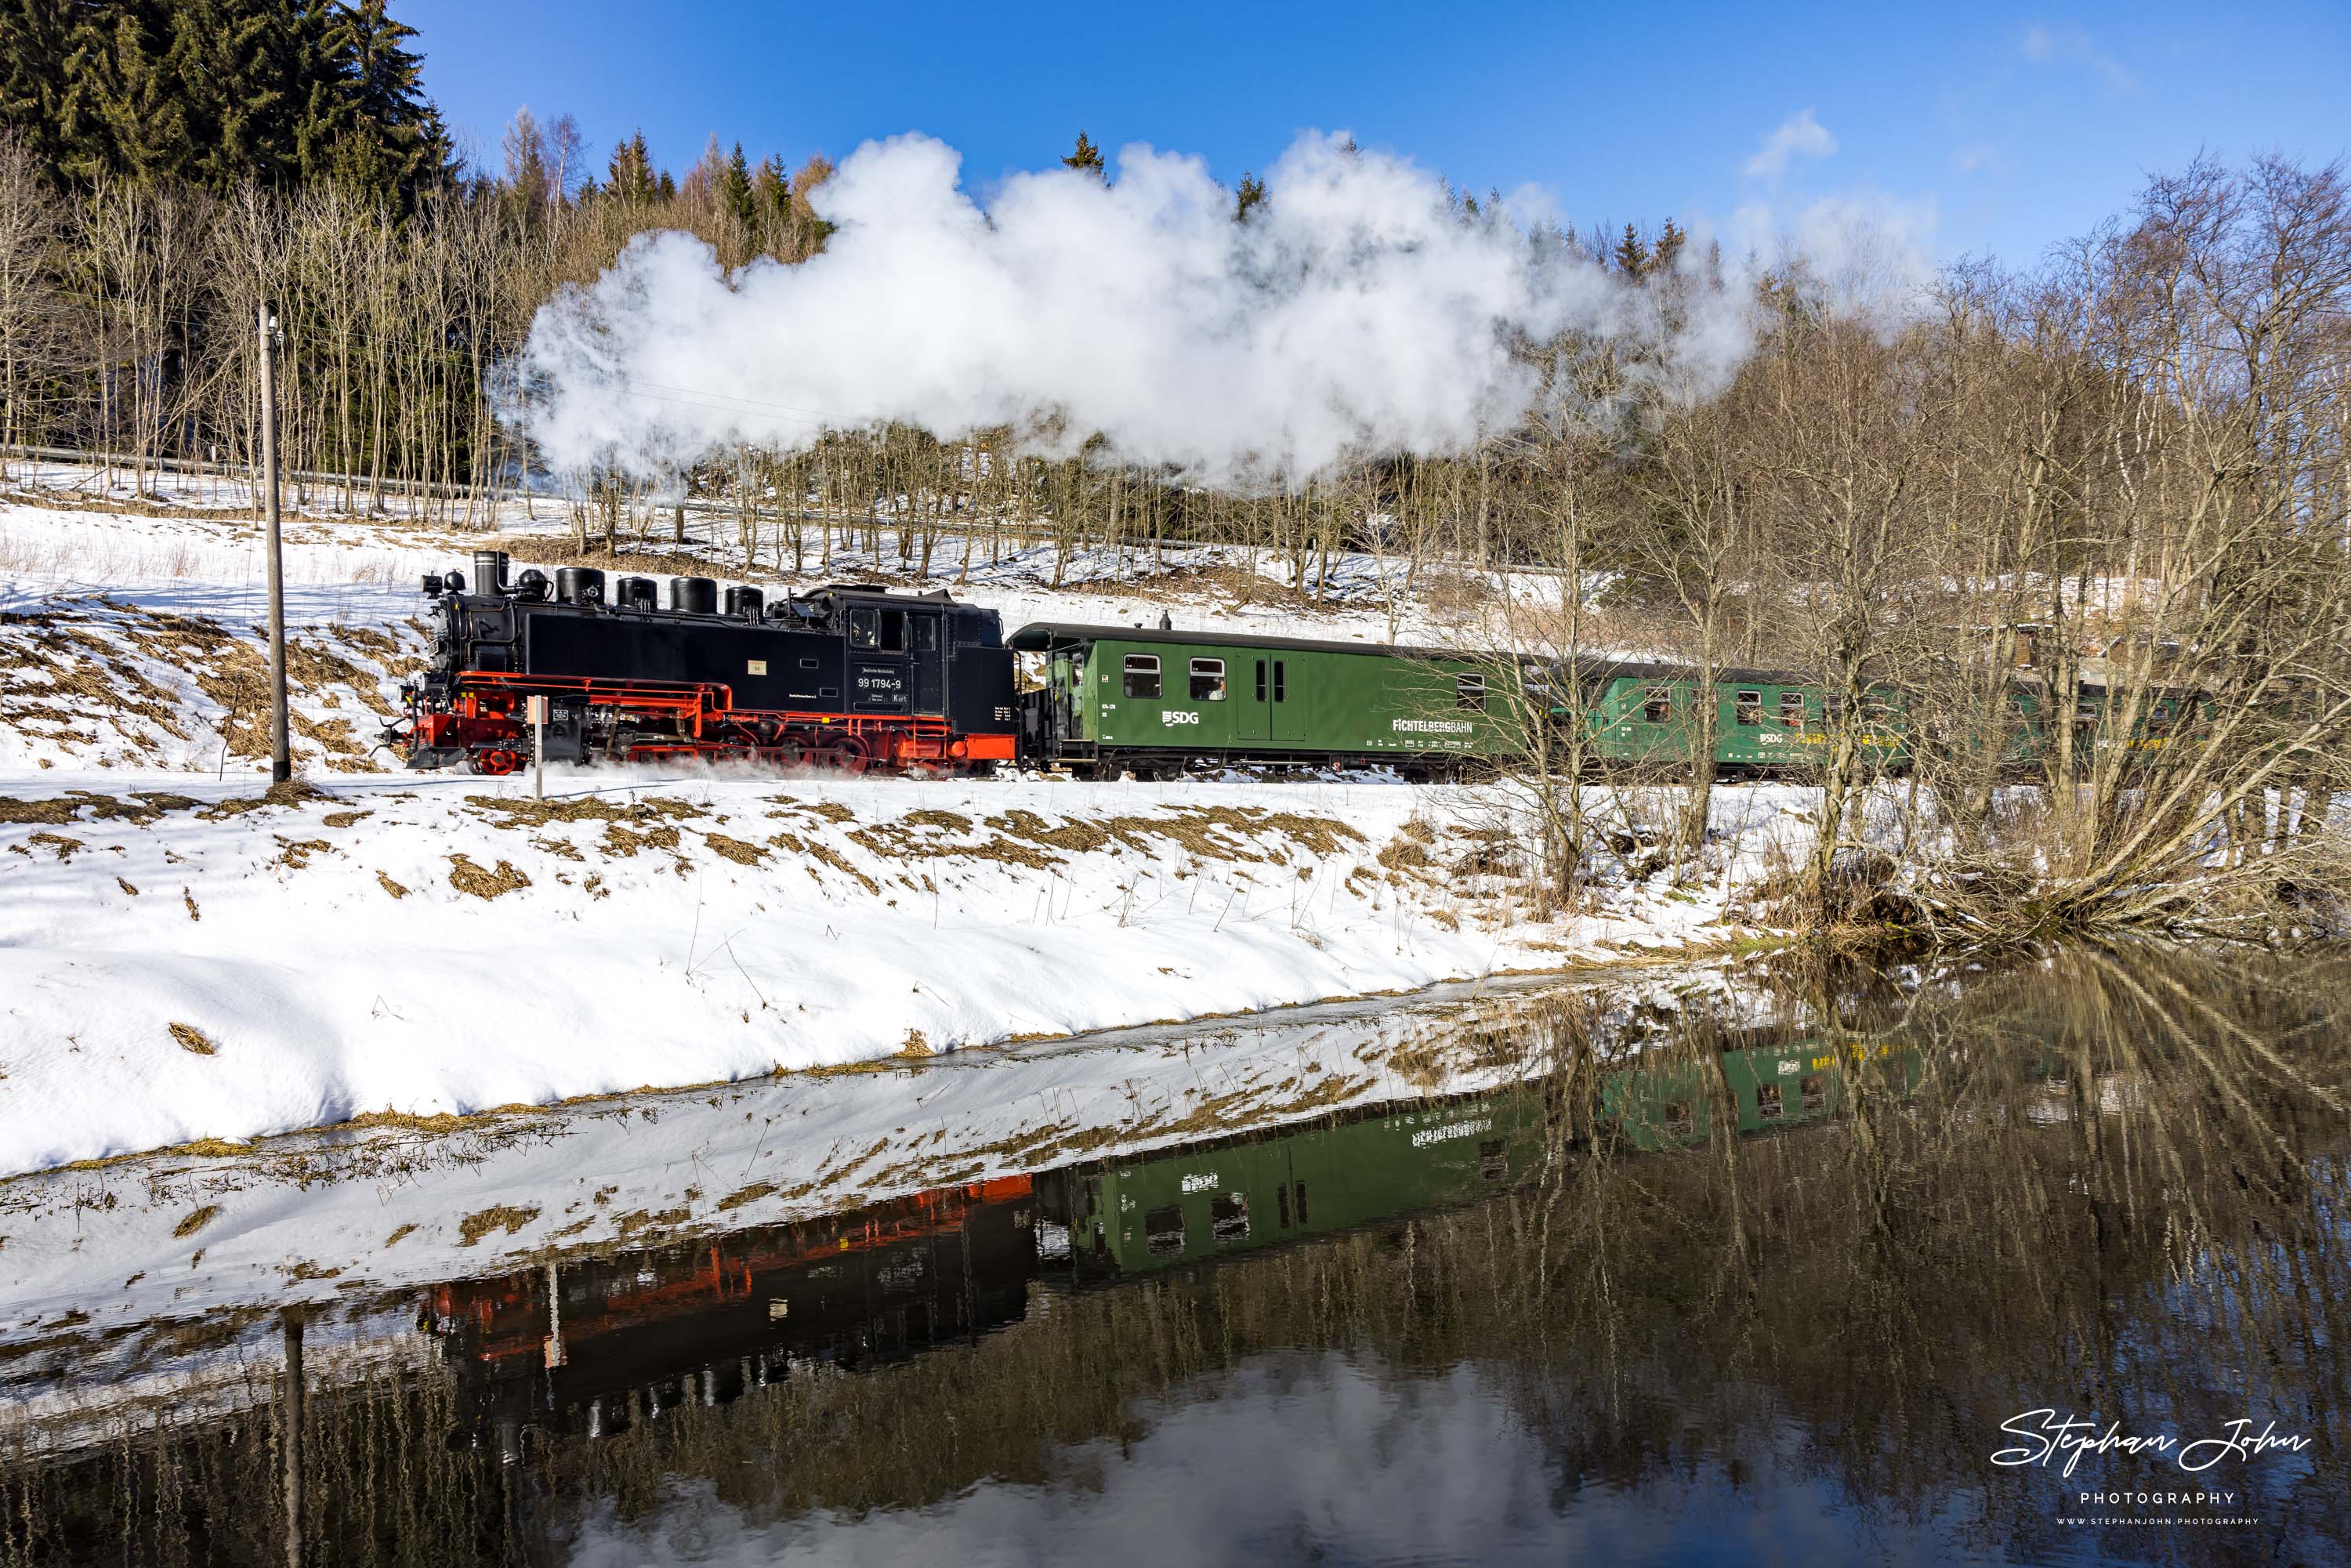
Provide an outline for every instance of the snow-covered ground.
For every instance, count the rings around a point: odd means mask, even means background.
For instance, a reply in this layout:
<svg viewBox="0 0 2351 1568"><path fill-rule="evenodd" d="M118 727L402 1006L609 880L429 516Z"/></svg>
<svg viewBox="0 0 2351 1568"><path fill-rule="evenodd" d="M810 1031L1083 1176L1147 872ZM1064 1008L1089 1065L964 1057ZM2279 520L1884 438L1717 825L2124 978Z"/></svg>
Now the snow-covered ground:
<svg viewBox="0 0 2351 1568"><path fill-rule="evenodd" d="M1775 786L1721 790L1710 879L1698 888L1619 877L1571 911L1536 919L1508 791L1333 780L1085 785L1039 778L934 783L555 770L543 805L519 781L386 773L373 736L420 644L413 580L477 542L398 519L297 519L287 546L298 758L308 792L266 800L261 559L255 527L193 495L170 516L0 505L0 1173L204 1140L237 1140L376 1113L454 1113L1270 1007L1740 939L1734 908L1752 879L1802 850L1798 791ZM1059 591L1035 558L972 570L957 592L1006 616L1139 622L1169 605L1179 624L1296 628L1306 613L1320 635L1385 637L1390 612L1358 557L1338 607L1308 612L1217 571L1117 582L1102 559L1067 562ZM555 540L561 519L542 503L539 518L501 517L502 541L525 563L531 527ZM1638 823L1668 803L1614 790L1594 805ZM1443 629L1415 608L1405 634Z"/></svg>

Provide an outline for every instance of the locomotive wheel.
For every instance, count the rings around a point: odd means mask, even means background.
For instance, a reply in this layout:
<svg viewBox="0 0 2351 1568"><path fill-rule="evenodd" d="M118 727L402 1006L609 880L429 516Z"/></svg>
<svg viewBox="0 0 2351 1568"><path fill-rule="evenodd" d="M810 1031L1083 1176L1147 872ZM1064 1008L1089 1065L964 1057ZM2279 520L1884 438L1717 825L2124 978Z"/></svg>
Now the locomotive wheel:
<svg viewBox="0 0 2351 1568"><path fill-rule="evenodd" d="M864 742L852 736L839 736L806 751L806 763L811 768L841 772L851 776L862 775L872 764L872 758Z"/></svg>
<svg viewBox="0 0 2351 1568"><path fill-rule="evenodd" d="M469 769L475 774L492 776L507 776L517 771L522 765L523 758L516 752L499 749L491 749L469 754L468 759Z"/></svg>

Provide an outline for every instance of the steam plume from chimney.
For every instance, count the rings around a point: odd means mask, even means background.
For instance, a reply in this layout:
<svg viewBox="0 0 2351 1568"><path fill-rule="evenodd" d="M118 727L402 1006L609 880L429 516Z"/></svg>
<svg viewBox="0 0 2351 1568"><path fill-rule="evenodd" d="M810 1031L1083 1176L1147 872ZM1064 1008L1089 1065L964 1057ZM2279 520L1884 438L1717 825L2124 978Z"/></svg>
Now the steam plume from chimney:
<svg viewBox="0 0 2351 1568"><path fill-rule="evenodd" d="M1297 141L1266 176L1269 200L1243 224L1200 160L1130 146L1113 183L1066 168L1012 176L986 212L958 188L959 154L934 139L910 134L861 147L813 196L834 230L823 252L794 267L760 259L729 276L705 243L675 231L639 235L595 284L563 289L538 311L520 361L522 396L515 411L554 470L668 475L734 444L804 447L824 430L908 422L945 438L1008 425L1029 450L1067 454L1098 432L1119 458L1245 488L1307 476L1362 454L1458 452L1524 413L1538 380L1510 346L1570 329L1635 340L1698 396L1729 378L1750 342L1740 289L1695 287L1667 328L1649 295L1556 240L1541 243L1494 214L1464 224L1440 179L1402 159L1314 133Z"/></svg>

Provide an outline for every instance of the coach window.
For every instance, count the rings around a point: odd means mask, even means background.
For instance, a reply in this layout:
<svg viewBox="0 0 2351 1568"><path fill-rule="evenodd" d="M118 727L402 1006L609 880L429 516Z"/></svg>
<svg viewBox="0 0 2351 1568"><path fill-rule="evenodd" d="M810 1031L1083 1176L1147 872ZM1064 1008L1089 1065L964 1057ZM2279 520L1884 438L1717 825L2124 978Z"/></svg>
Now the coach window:
<svg viewBox="0 0 2351 1568"><path fill-rule="evenodd" d="M1155 655L1128 654L1123 657L1123 693L1128 698L1156 699L1161 695L1161 669L1159 658Z"/></svg>
<svg viewBox="0 0 2351 1568"><path fill-rule="evenodd" d="M1761 1117L1767 1119L1775 1119L1781 1117L1783 1108L1782 1091L1777 1082L1760 1084L1758 1091L1758 1111Z"/></svg>
<svg viewBox="0 0 2351 1568"><path fill-rule="evenodd" d="M1671 687L1658 685L1646 688L1644 703L1644 719L1650 723L1664 723L1669 720L1671 714Z"/></svg>
<svg viewBox="0 0 2351 1568"><path fill-rule="evenodd" d="M876 648L879 643L879 612L872 609L852 609L848 617L850 644L852 648L869 650Z"/></svg>
<svg viewBox="0 0 2351 1568"><path fill-rule="evenodd" d="M1286 702L1286 678L1285 661L1275 660L1272 668L1272 700L1276 703Z"/></svg>
<svg viewBox="0 0 2351 1568"><path fill-rule="evenodd" d="M1762 698L1760 691L1741 690L1734 694L1734 722L1738 727L1753 727L1761 726Z"/></svg>
<svg viewBox="0 0 2351 1568"><path fill-rule="evenodd" d="M1226 695L1225 663L1220 659L1195 658L1189 661L1189 695L1193 701L1222 702Z"/></svg>
<svg viewBox="0 0 2351 1568"><path fill-rule="evenodd" d="M1793 729L1802 729L1804 722L1804 699L1801 693L1793 692L1783 692L1779 698L1780 719L1782 727Z"/></svg>
<svg viewBox="0 0 2351 1568"><path fill-rule="evenodd" d="M1486 706L1486 688L1482 674L1458 674L1456 687L1457 707L1463 710L1483 712Z"/></svg>
<svg viewBox="0 0 2351 1568"><path fill-rule="evenodd" d="M1256 660L1255 674L1256 700L1261 703L1267 700L1268 691L1268 665L1265 660Z"/></svg>
<svg viewBox="0 0 2351 1568"><path fill-rule="evenodd" d="M1180 1206L1172 1205L1147 1213L1144 1217L1145 1241L1148 1252L1154 1255L1178 1255L1185 1249L1186 1240L1185 1215Z"/></svg>

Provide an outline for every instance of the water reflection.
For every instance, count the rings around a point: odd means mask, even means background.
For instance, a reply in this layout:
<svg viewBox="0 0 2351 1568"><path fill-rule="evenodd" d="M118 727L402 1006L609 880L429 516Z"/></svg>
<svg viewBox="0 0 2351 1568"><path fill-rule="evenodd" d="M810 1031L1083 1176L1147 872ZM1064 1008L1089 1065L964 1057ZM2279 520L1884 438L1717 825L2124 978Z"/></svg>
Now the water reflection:
<svg viewBox="0 0 2351 1568"><path fill-rule="evenodd" d="M1029 1560L1619 1560L2345 1561L2351 1553L2343 1476L2344 1098L2343 966L2082 950L2032 966L1883 988L1806 970L1776 977L1769 1001L1561 995L1509 1023L1524 1082L946 1186L841 1214L540 1263L412 1297L427 1364L314 1389L304 1433L315 1563ZM280 1473L282 1400L222 1419L129 1416L104 1454L20 1458L0 1479L0 1561L282 1562L284 1513L249 1478ZM2247 1416L2308 1443L2189 1476L2162 1454L1996 1468L2005 1424L2043 1406L2138 1434L2219 1435ZM2080 1506L2081 1492L2232 1491L2226 1509ZM2262 1522L2211 1527L2144 1522L2202 1511Z"/></svg>

